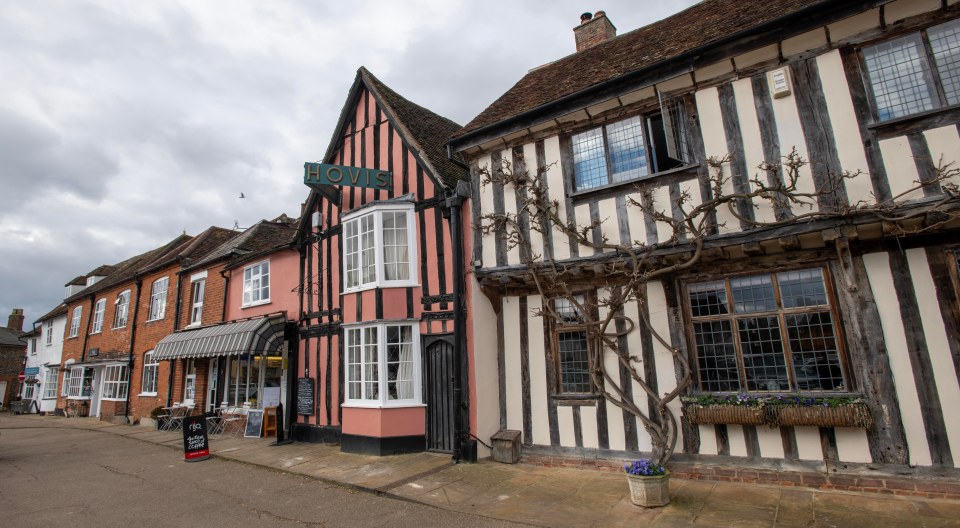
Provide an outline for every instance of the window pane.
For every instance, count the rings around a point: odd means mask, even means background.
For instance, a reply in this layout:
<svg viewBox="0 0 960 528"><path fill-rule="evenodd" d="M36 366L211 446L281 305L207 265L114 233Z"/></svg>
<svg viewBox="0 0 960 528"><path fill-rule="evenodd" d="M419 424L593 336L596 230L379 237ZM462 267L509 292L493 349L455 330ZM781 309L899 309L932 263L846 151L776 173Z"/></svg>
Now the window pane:
<svg viewBox="0 0 960 528"><path fill-rule="evenodd" d="M579 331L577 332L561 332L558 336L559 362L561 381L561 392L570 393L592 393L589 372L589 358L587 338L586 332Z"/></svg>
<svg viewBox="0 0 960 528"><path fill-rule="evenodd" d="M772 278L768 275L741 277L730 280L731 292L733 297L735 313L751 313L775 310L776 306Z"/></svg>
<svg viewBox="0 0 960 528"><path fill-rule="evenodd" d="M728 306L724 281L715 281L713 282L699 283L689 285L688 291L693 317L728 314Z"/></svg>
<svg viewBox="0 0 960 528"><path fill-rule="evenodd" d="M646 150L644 144L640 117L636 116L607 126L607 138L613 175L611 179L615 182L630 180L648 174Z"/></svg>
<svg viewBox="0 0 960 528"><path fill-rule="evenodd" d="M831 312L818 312L816 313L787 315L786 322L798 390L845 390Z"/></svg>
<svg viewBox="0 0 960 528"><path fill-rule="evenodd" d="M741 319L737 320L747 385L747 390L773 391L788 390L789 384L778 317L760 317Z"/></svg>
<svg viewBox="0 0 960 528"><path fill-rule="evenodd" d="M406 212L383 212L383 248L385 280L405 280L409 279L408 243L407 239Z"/></svg>
<svg viewBox="0 0 960 528"><path fill-rule="evenodd" d="M706 391L735 391L740 390L737 361L731 328L729 321L712 321L710 322L694 323L694 334L696 345L699 371L701 379L701 388Z"/></svg>
<svg viewBox="0 0 960 528"><path fill-rule="evenodd" d="M584 318L576 304L568 298L557 298L555 301L555 309L562 323L575 324L584 322ZM573 298L581 307L584 307L585 299L583 295L578 295Z"/></svg>
<svg viewBox="0 0 960 528"><path fill-rule="evenodd" d="M924 56L923 45L918 34L911 34L866 48L863 52L880 120L886 120L932 109L938 106L931 82L930 71Z"/></svg>
<svg viewBox="0 0 960 528"><path fill-rule="evenodd" d="M928 34L936 65L944 90L948 104L955 104L960 103L960 20L954 20L944 24L930 28Z"/></svg>
<svg viewBox="0 0 960 528"><path fill-rule="evenodd" d="M578 190L588 189L604 185L608 183L606 162L604 152L602 129L598 128L574 135L571 139L573 152L576 186Z"/></svg>
<svg viewBox="0 0 960 528"><path fill-rule="evenodd" d="M795 308L826 305L827 300L822 272L820 269L813 269L779 273L777 277L781 294L781 301L784 308Z"/></svg>

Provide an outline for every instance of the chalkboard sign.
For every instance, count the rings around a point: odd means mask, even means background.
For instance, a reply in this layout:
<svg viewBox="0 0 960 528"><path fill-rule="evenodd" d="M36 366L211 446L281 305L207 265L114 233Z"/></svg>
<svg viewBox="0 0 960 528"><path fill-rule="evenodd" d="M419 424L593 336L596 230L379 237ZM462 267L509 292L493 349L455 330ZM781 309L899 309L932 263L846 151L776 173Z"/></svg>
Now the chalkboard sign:
<svg viewBox="0 0 960 528"><path fill-rule="evenodd" d="M263 424L264 410L249 410L247 413L247 419L244 437L251 438L260 438Z"/></svg>
<svg viewBox="0 0 960 528"><path fill-rule="evenodd" d="M183 419L183 424L184 457L186 461L191 462L200 461L209 458L209 448L206 425L206 417L202 415L198 416L188 416Z"/></svg>
<svg viewBox="0 0 960 528"><path fill-rule="evenodd" d="M302 415L314 415L314 378L298 378L297 405L297 414Z"/></svg>

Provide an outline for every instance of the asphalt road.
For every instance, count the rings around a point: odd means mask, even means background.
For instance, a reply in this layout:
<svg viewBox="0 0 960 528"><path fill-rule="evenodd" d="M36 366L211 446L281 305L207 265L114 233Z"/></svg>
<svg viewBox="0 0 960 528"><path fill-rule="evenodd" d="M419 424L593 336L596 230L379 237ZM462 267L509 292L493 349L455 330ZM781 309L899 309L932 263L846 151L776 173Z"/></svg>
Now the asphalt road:
<svg viewBox="0 0 960 528"><path fill-rule="evenodd" d="M184 462L180 451L106 433L71 429L27 428L2 430L0 437L0 526L13 527L185 527L353 527L499 527L520 525L453 512L351 490L301 477L235 462L214 459L193 463Z"/></svg>

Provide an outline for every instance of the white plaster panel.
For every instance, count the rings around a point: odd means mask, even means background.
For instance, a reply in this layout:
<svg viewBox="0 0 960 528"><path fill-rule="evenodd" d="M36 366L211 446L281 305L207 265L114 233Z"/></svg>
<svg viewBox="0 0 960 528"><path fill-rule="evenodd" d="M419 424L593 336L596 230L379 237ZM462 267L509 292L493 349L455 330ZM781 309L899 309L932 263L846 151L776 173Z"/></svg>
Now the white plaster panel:
<svg viewBox="0 0 960 528"><path fill-rule="evenodd" d="M670 343L670 327L664 290L661 282L655 281L647 284L647 296L650 315L651 328ZM671 392L677 385L672 352L661 344L655 337L653 341L658 387L658 391L661 395ZM668 408L678 417L682 415L681 403L679 397L668 404ZM678 430L678 445L682 445L682 432Z"/></svg>
<svg viewBox="0 0 960 528"><path fill-rule="evenodd" d="M609 198L598 202L599 217L602 223L601 225L602 232L607 238L610 243L616 243L620 241L618 215L615 198Z"/></svg>
<svg viewBox="0 0 960 528"><path fill-rule="evenodd" d="M823 460L823 452L818 427L796 426L794 429L798 453L799 460Z"/></svg>
<svg viewBox="0 0 960 528"><path fill-rule="evenodd" d="M559 140L559 136L552 136L544 140L545 159L547 166L547 172L546 176L550 198L559 201L558 214L560 218L566 219L565 197ZM568 241L555 228L553 233L554 245L554 257L559 260L570 258L570 249Z"/></svg>
<svg viewBox="0 0 960 528"><path fill-rule="evenodd" d="M657 89L664 93L668 93L672 91L694 86L693 80L690 74L685 74L666 80L656 85Z"/></svg>
<svg viewBox="0 0 960 528"><path fill-rule="evenodd" d="M698 180L694 179L695 180L689 180L679 183L679 185L681 192L687 192L689 196L688 202L684 204L684 210L688 212L702 204L703 201L700 189L700 185Z"/></svg>
<svg viewBox="0 0 960 528"><path fill-rule="evenodd" d="M508 429L523 431L522 408L522 388L520 346L519 307L519 299L515 297L505 296L503 300L504 342L504 365L505 371L507 423ZM525 437L523 441L529 441Z"/></svg>
<svg viewBox="0 0 960 528"><path fill-rule="evenodd" d="M528 310L528 337L531 407L533 443L543 445L550 445L550 432L548 415L545 345L544 340L543 318L533 315L542 308L541 296L537 295L527 296Z"/></svg>
<svg viewBox="0 0 960 528"><path fill-rule="evenodd" d="M937 293L931 273L925 250L920 248L906 250L906 255L917 298L927 349L940 402L953 460L960 460L960 413L954 411L960 400L960 388L951 355L949 339L945 330L945 323L937 301Z"/></svg>
<svg viewBox="0 0 960 528"><path fill-rule="evenodd" d="M941 5L940 0L898 0L884 5L884 17L888 25L909 17L918 15L939 9Z"/></svg>
<svg viewBox="0 0 960 528"><path fill-rule="evenodd" d="M844 19L840 21L827 26L832 41L835 42L849 38L861 33L880 26L879 7Z"/></svg>
<svg viewBox="0 0 960 528"><path fill-rule="evenodd" d="M907 193L897 199L901 201L922 198L923 194L919 189L905 193L910 189L916 187L919 180L919 176L907 137L902 136L879 141L881 152L892 197Z"/></svg>
<svg viewBox="0 0 960 528"><path fill-rule="evenodd" d="M777 132L779 139L781 156L786 156L795 148L799 156L808 161L810 159L807 150L794 95L786 97L772 99L772 105L776 123ZM797 186L797 190L802 193L816 193L815 185L809 165L804 165L799 171ZM793 206L793 214L802 214L805 210L798 210L798 206ZM814 202L813 207L817 207Z"/></svg>
<svg viewBox="0 0 960 528"><path fill-rule="evenodd" d="M557 406L559 437L560 445L566 447L576 447L574 429L573 412L573 408L569 406Z"/></svg>
<svg viewBox="0 0 960 528"><path fill-rule="evenodd" d="M622 95L619 98L623 105L627 105L655 97L656 93L654 87L647 87Z"/></svg>
<svg viewBox="0 0 960 528"><path fill-rule="evenodd" d="M499 406L497 346L497 339L478 339L474 338L469 340L469 344L472 348L473 360L472 374L474 378L473 390L477 419L477 436L482 439L488 439L499 430ZM470 317L472 324L472 334L475 338L479 332L487 332L496 327L496 315L489 300L479 289L479 285L474 275L469 273L469 282L471 305ZM478 445L478 456L489 456L489 449Z"/></svg>
<svg viewBox="0 0 960 528"><path fill-rule="evenodd" d="M481 256L484 266L496 266L496 240L494 234L487 234L482 237L482 251ZM485 215L494 212L493 185L483 185L481 179L480 192L480 205L481 215ZM488 154L477 158L477 166L480 171L491 171L491 158Z"/></svg>
<svg viewBox="0 0 960 528"><path fill-rule="evenodd" d="M958 136L958 131L955 125L951 125L925 131L924 134L933 163L935 167L946 166L952 163L955 165L960 162L960 136Z"/></svg>
<svg viewBox="0 0 960 528"><path fill-rule="evenodd" d="M621 104L616 98L604 101L589 107L585 110L592 116L596 116L606 111L610 110L619 106Z"/></svg>
<svg viewBox="0 0 960 528"><path fill-rule="evenodd" d="M858 202L871 203L876 202L861 138L856 115L846 79L839 51L833 50L817 57L817 66L830 119L841 169L852 173L863 171L860 175L844 182L848 198L852 205Z"/></svg>
<svg viewBox="0 0 960 528"><path fill-rule="evenodd" d="M516 218L517 213L516 198L516 187L510 183L503 186L504 204L504 210L505 214L512 218ZM519 246L507 249L507 265L516 265L521 263ZM512 150L507 149L500 152L501 159L509 163L505 168L513 171L513 165ZM508 226L507 229L508 233L512 228Z"/></svg>
<svg viewBox="0 0 960 528"><path fill-rule="evenodd" d="M535 143L527 143L523 145L523 154L527 174L530 179L536 179L538 172ZM531 249L534 255L545 256L544 249L546 246L547 235L537 232L533 229L530 230L530 239ZM532 217L530 223L532 227L535 221Z"/></svg>
<svg viewBox="0 0 960 528"><path fill-rule="evenodd" d="M583 447L595 449L599 449L599 439L597 427L597 411L595 407L591 406L580 406L581 418L581 427Z"/></svg>
<svg viewBox="0 0 960 528"><path fill-rule="evenodd" d="M765 161L762 144L759 121L757 115L751 78L745 78L732 83L741 131L747 172L747 178L751 181L750 185L752 189L758 188L752 181L756 175L760 181L766 182L766 174L760 174L761 170L759 166ZM772 222L777 221L770 200L755 199L753 204L757 206L754 210L756 220L760 222ZM780 160L769 160L774 164Z"/></svg>
<svg viewBox="0 0 960 528"><path fill-rule="evenodd" d="M728 59L696 69L695 74L699 83L723 75L728 74L733 72L733 65Z"/></svg>
<svg viewBox="0 0 960 528"><path fill-rule="evenodd" d="M589 204L574 206L575 219L578 229L588 226L592 223ZM581 257L592 255L596 253L591 247L580 245L578 250ZM588 231L588 240L592 240L592 231Z"/></svg>
<svg viewBox="0 0 960 528"><path fill-rule="evenodd" d="M645 222L643 213L640 207L631 204L630 199L634 200L638 204L642 203L642 197L640 193L627 195L627 205L628 221L631 237L633 241L637 241L641 243L646 243L647 239Z"/></svg>
<svg viewBox="0 0 960 528"><path fill-rule="evenodd" d="M768 46L756 49L735 57L734 61L738 69L744 68L770 60L778 59L778 48L776 44Z"/></svg>
<svg viewBox="0 0 960 528"><path fill-rule="evenodd" d="M907 346L899 304L896 294L888 255L882 252L863 255L863 260L878 310L900 409L901 417L908 446L909 460L911 464L929 466L932 462L926 437L918 394L908 353Z"/></svg>
<svg viewBox="0 0 960 528"><path fill-rule="evenodd" d="M826 34L824 28L818 28L808 32L782 41L781 47L783 55L787 57L824 46L827 44Z"/></svg>
<svg viewBox="0 0 960 528"><path fill-rule="evenodd" d="M705 151L707 159L712 158L720 159L728 156L728 152L717 88L713 87L697 91L695 96ZM739 231L739 222L727 208L723 207L717 210L718 229L721 234ZM724 193L734 193L732 180L728 180L724 187ZM730 163L723 163L722 168L725 175L730 176Z"/></svg>
<svg viewBox="0 0 960 528"><path fill-rule="evenodd" d="M668 187L664 185L662 186L654 187L651 194L654 201L654 209L671 218L673 207ZM658 243L663 243L670 239L674 233L672 227L668 224L664 222L656 221L657 239Z"/></svg>
<svg viewBox="0 0 960 528"><path fill-rule="evenodd" d="M606 405L608 440L610 449L617 450L625 450L626 446L625 431L623 417L623 411L611 402L604 400L600 400ZM619 362L615 352L605 347L603 353L603 362L605 370L616 380L619 381ZM601 301L605 298L609 298L610 294L610 289L600 289L597 293L598 297ZM598 317L603 321L609 313L609 309L600 305ZM610 392L615 393L612 389Z"/></svg>
<svg viewBox="0 0 960 528"><path fill-rule="evenodd" d="M713 425L702 425L698 425L700 441L700 447L699 454L708 455L717 455L718 453L716 438L716 431Z"/></svg>
<svg viewBox="0 0 960 528"><path fill-rule="evenodd" d="M775 458L779 459L784 458L783 443L779 428L772 428L764 426L757 426L756 429L759 447L761 456L765 458Z"/></svg>
<svg viewBox="0 0 960 528"><path fill-rule="evenodd" d="M860 429L845 427L834 428L839 460L844 462L865 463L871 463L871 458L869 444L865 430Z"/></svg>
<svg viewBox="0 0 960 528"><path fill-rule="evenodd" d="M730 452L730 456L745 457L747 456L746 441L742 425L727 425L728 439Z"/></svg>
<svg viewBox="0 0 960 528"><path fill-rule="evenodd" d="M627 336L627 341L631 356L642 357L642 348L641 337L639 327L640 322L638 306L636 302L629 302L624 305L623 311L624 315L636 324L633 330ZM650 451L652 447L651 439L642 422L637 417L636 422L636 428L638 435L638 449L641 451ZM631 379L631 383L632 393L636 402L642 409L646 409L646 398L644 392L636 381ZM634 362L633 364L639 373L643 373L643 364Z"/></svg>

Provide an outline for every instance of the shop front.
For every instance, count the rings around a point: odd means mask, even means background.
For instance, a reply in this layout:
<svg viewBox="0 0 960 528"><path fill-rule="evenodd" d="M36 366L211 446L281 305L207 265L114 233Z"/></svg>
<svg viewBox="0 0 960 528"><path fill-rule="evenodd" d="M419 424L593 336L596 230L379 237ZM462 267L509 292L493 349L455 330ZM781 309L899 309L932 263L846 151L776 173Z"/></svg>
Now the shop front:
<svg viewBox="0 0 960 528"><path fill-rule="evenodd" d="M86 416L102 418L111 418L124 415L129 387L129 358L116 358L65 364L63 394L67 397L65 412L71 416Z"/></svg>

